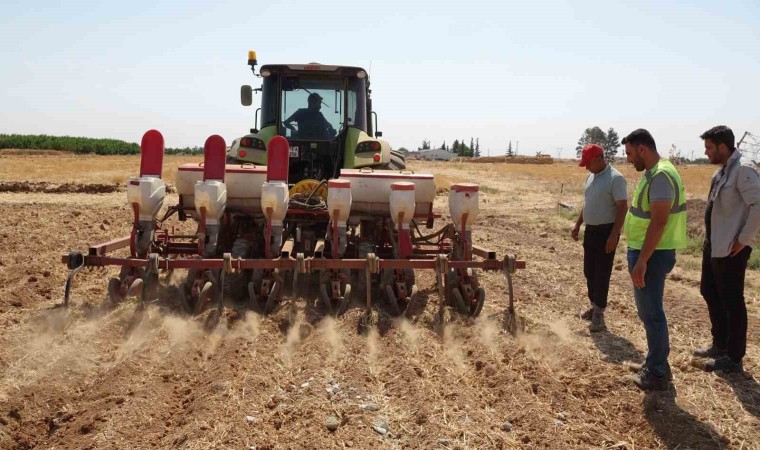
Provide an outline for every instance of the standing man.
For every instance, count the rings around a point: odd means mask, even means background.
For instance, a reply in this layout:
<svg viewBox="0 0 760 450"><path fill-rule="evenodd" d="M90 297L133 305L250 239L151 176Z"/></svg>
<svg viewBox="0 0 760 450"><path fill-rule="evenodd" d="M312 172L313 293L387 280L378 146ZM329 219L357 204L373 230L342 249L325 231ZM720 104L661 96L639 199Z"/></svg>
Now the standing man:
<svg viewBox="0 0 760 450"><path fill-rule="evenodd" d="M604 160L603 150L599 145L590 144L583 147L580 165L590 172L585 185L585 202L572 233L573 240L578 240L581 224L586 223L583 243L584 255L584 274L587 280L588 297L591 303L590 307L580 317L590 321L589 330L594 333L606 330L604 312L607 304L609 285L615 253L626 214L627 206L627 192L626 181L622 174Z"/></svg>
<svg viewBox="0 0 760 450"><path fill-rule="evenodd" d="M647 130L637 128L621 141L625 146L628 162L633 164L636 170L644 173L633 195L630 208L626 216L624 228L628 244L628 267L634 288L634 294L638 315L644 326L648 345L648 352L644 363L636 376L632 377L632 381L643 390L667 390L670 382L668 326L663 306L664 285L667 274L673 269L676 261L675 249L684 249L687 243L686 230L686 201L683 183L673 164L660 158L653 138Z"/></svg>
<svg viewBox="0 0 760 450"><path fill-rule="evenodd" d="M705 239L702 264L701 293L707 304L711 323L712 346L694 351L695 356L711 358L705 365L705 371L742 372L742 360L746 352L747 316L744 294L745 272L755 236L760 228L760 180L755 164L746 158L734 146L734 135L731 129L725 126L716 126L699 136L704 140L705 152L711 163L721 166L713 176L705 216Z"/></svg>

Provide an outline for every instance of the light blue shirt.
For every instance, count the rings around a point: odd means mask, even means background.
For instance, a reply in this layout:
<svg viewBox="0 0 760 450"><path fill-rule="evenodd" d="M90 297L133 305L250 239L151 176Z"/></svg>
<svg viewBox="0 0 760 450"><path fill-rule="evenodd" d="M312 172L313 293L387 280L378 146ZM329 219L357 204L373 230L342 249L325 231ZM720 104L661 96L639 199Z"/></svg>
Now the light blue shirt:
<svg viewBox="0 0 760 450"><path fill-rule="evenodd" d="M614 223L617 210L616 201L627 200L627 188L626 181L622 174L610 165L608 164L606 168L601 172L597 174L589 174L585 186L585 202L583 210L583 221L588 225L598 225Z"/></svg>

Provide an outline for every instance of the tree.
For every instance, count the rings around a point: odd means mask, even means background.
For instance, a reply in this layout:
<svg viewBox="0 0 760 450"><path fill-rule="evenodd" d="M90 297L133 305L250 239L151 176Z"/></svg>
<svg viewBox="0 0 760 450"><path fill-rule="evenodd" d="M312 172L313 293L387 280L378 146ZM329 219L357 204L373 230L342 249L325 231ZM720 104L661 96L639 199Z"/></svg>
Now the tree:
<svg viewBox="0 0 760 450"><path fill-rule="evenodd" d="M462 141L459 145L458 154L459 156L466 157L472 157L473 155L473 149L469 146L468 146Z"/></svg>
<svg viewBox="0 0 760 450"><path fill-rule="evenodd" d="M454 144L453 142L452 147L451 149L452 153L458 154L459 142L459 141L455 139Z"/></svg>
<svg viewBox="0 0 760 450"><path fill-rule="evenodd" d="M687 162L686 158L682 156L680 149L677 148L675 144L672 144L669 150L669 159L673 165L685 164Z"/></svg>
<svg viewBox="0 0 760 450"><path fill-rule="evenodd" d="M606 136L605 145L603 145L605 160L611 160L617 156L618 150L620 146L619 136L615 130L611 126L607 132Z"/></svg>
<svg viewBox="0 0 760 450"><path fill-rule="evenodd" d="M507 157L511 157L515 156L515 154L512 148L512 143L510 140L507 148L506 155Z"/></svg>
<svg viewBox="0 0 760 450"><path fill-rule="evenodd" d="M475 142L474 152L474 156L476 157L480 157L481 155L479 147L479 138L477 138Z"/></svg>
<svg viewBox="0 0 760 450"><path fill-rule="evenodd" d="M446 149L446 145L445 140L441 145L441 147L440 148L444 150Z"/></svg>
<svg viewBox="0 0 760 450"><path fill-rule="evenodd" d="M586 145L591 144L596 144L601 146L604 148L607 142L607 135L598 126L594 126L596 127L586 129L581 137L578 142L576 149L577 158L581 157L582 150Z"/></svg>
<svg viewBox="0 0 760 450"><path fill-rule="evenodd" d="M430 141L426 139L423 139L422 144L421 150L427 150L431 148L430 145Z"/></svg>
<svg viewBox="0 0 760 450"><path fill-rule="evenodd" d="M465 157L469 157L473 156L473 150L464 143L464 141L455 140L453 151L459 156Z"/></svg>

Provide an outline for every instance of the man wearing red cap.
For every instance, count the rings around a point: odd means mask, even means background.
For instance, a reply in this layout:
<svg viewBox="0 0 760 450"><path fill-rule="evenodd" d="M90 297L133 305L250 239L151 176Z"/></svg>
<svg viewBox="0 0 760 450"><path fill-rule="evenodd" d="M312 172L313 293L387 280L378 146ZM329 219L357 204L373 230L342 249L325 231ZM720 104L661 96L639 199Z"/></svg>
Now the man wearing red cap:
<svg viewBox="0 0 760 450"><path fill-rule="evenodd" d="M583 148L579 166L584 167L590 172L585 185L585 202L572 233L573 239L578 240L581 224L586 224L583 242L584 254L584 274L587 280L588 297L591 305L580 317L591 322L589 329L592 333L606 330L604 316L615 253L627 211L627 196L626 181L622 174L605 161L603 149L599 145L589 144Z"/></svg>

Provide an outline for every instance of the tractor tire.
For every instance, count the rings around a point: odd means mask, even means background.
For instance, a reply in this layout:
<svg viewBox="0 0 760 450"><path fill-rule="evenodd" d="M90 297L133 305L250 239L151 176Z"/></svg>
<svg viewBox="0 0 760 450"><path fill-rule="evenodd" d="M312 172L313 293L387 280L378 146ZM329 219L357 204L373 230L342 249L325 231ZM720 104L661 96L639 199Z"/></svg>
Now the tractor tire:
<svg viewBox="0 0 760 450"><path fill-rule="evenodd" d="M402 170L406 168L405 158L401 155L391 151L391 157L389 162L378 167L383 170Z"/></svg>
<svg viewBox="0 0 760 450"><path fill-rule="evenodd" d="M391 154L392 158L394 156L400 159L405 162L405 157L404 153L398 151L392 150L391 149Z"/></svg>

